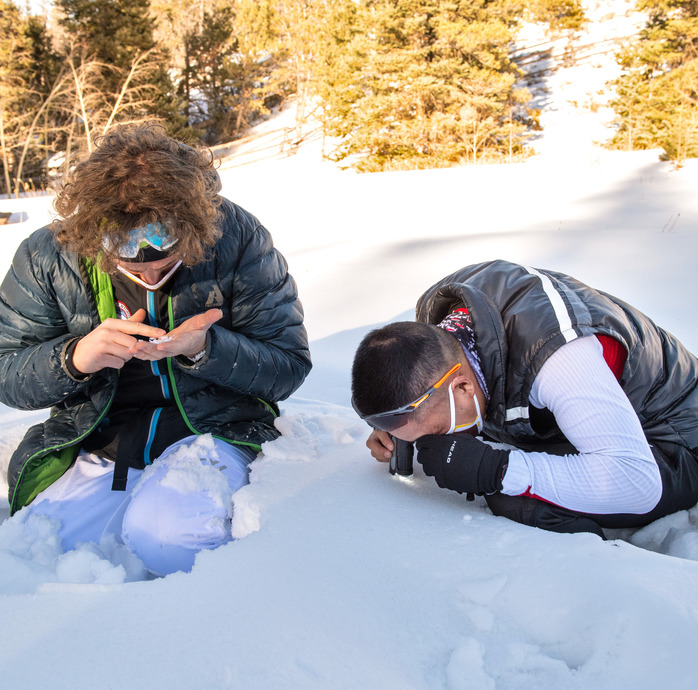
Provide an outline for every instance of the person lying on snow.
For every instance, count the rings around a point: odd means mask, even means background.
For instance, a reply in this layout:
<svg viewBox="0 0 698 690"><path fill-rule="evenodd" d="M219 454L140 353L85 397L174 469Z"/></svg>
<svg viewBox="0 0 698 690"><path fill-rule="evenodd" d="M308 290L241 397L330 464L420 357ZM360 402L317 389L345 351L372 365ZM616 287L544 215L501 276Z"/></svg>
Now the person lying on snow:
<svg viewBox="0 0 698 690"><path fill-rule="evenodd" d="M356 353L352 371L353 405L358 414L373 428L366 445L377 460L388 461L394 446L392 437L416 443L416 457L426 474L434 477L439 486L463 493L484 495L493 514L555 532L592 532L604 538L603 528L638 527L698 502L698 360L676 339L630 305L561 273L535 269L499 260L465 267L431 287L418 301L415 322L395 322L366 335ZM481 439L507 444L511 449L495 448Z"/></svg>
<svg viewBox="0 0 698 690"><path fill-rule="evenodd" d="M311 365L301 303L284 259L273 246L269 233L252 215L219 195L221 185L210 151L179 143L154 124L115 128L102 137L93 153L75 169L54 203L62 219L33 233L20 246L0 290L0 401L21 409L52 408L48 420L30 428L12 457L8 469L9 498L12 514L21 509L58 519L63 549L70 550L81 542L98 542L107 534L123 541L155 575L190 569L197 551L230 541L231 507L216 498L222 472L232 492L248 482L248 466L264 442L276 438L277 403L299 388ZM212 434L205 458L197 445L192 462L210 466L188 489L168 477L187 447L203 434Z"/></svg>

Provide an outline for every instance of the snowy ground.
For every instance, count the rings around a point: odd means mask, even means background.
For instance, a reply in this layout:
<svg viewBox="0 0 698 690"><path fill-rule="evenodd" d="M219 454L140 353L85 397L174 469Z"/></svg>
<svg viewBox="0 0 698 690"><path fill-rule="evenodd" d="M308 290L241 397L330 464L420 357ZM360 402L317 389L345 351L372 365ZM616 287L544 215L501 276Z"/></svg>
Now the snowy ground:
<svg viewBox="0 0 698 690"><path fill-rule="evenodd" d="M624 538L603 542L590 535L554 535L493 517L480 499L472 503L442 490L418 471L410 480L391 479L385 467L371 460L363 444L367 430L349 408L349 370L356 343L372 326L394 319L411 317L417 296L436 280L467 263L498 258L564 271L635 304L698 352L698 326L694 317L698 280L694 264L698 251L698 160L676 172L653 152L626 154L595 148L579 121L552 117L548 133L557 143L518 165L364 175L341 171L320 160L318 141L292 156L223 167L224 193L260 217L289 261L305 306L315 366L306 384L283 407L282 438L266 446L252 473L251 484L235 495L234 543L200 555L192 573L140 582L138 568L115 548L86 547L61 555L50 525L13 518L0 524L0 679L6 688L282 688L617 689L694 688L698 670L698 510L680 513ZM27 222L0 227L0 271L4 274L19 240L48 219L50 198L0 201L0 209L27 213ZM27 426L46 415L0 409L0 470ZM552 93L548 107L563 111L570 97Z"/></svg>

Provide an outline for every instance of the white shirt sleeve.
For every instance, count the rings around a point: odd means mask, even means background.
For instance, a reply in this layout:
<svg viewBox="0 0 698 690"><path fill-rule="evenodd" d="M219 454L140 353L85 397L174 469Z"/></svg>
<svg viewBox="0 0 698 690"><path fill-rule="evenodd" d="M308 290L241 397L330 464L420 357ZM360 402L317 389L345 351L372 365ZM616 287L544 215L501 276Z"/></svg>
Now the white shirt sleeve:
<svg viewBox="0 0 698 690"><path fill-rule="evenodd" d="M544 364L534 382L529 402L537 408L547 408L554 416L559 428L580 453L558 456L542 452L512 451L503 481L503 494L519 495L529 490L531 494L571 510L600 514L623 513L643 514L654 508L661 497L662 487L660 474L639 420L628 399L603 358L602 345L594 335L570 341L553 354Z"/></svg>

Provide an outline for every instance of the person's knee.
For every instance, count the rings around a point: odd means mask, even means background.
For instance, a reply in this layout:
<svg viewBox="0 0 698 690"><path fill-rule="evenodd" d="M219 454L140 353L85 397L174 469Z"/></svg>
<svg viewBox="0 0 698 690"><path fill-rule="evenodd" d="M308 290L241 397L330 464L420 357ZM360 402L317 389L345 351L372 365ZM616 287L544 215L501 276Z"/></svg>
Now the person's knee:
<svg viewBox="0 0 698 690"><path fill-rule="evenodd" d="M214 549L230 540L230 512L206 492L182 493L171 487L164 486L158 481L145 482L133 497L124 515L122 526L122 537L124 542L143 562L150 571L158 575L165 575L178 571L190 571L197 553L203 549Z"/></svg>

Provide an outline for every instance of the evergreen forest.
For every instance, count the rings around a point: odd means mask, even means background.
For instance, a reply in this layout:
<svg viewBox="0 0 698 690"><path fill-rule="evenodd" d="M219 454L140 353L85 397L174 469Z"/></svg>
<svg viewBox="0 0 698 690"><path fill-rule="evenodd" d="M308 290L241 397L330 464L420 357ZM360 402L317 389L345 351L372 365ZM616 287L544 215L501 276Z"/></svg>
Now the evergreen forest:
<svg viewBox="0 0 698 690"><path fill-rule="evenodd" d="M76 161L91 150L97 137L116 124L144 121L161 121L173 135L212 146L237 140L291 96L296 99L298 138L309 121L332 143L325 155L363 171L438 167L514 159L526 155L525 140L537 126L536 114L512 52L518 29L527 21L546 22L552 32L573 32L585 24L581 0L195 0L45 0L43 5L0 0L0 192L14 194L57 184ZM620 55L624 75L616 82L619 125L613 144L627 149L663 146L668 158L695 156L695 54L698 0L639 0L650 19L639 40Z"/></svg>

